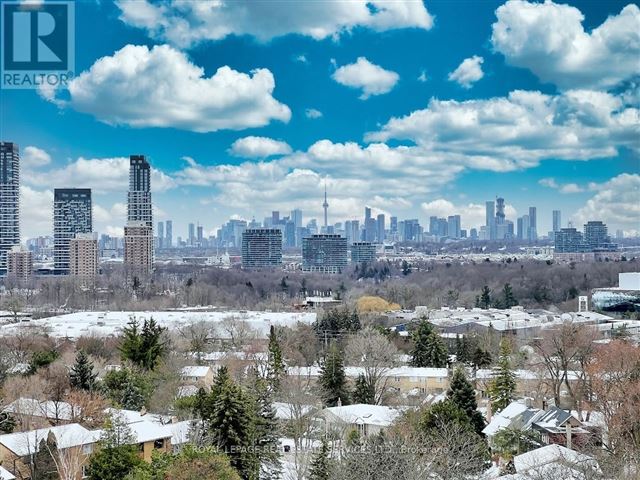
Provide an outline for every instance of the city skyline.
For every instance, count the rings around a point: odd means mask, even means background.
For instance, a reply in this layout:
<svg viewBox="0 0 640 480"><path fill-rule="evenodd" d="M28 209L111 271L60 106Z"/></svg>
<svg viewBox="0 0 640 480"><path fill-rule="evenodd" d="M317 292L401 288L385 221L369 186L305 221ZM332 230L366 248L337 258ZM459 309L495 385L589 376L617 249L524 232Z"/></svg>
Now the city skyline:
<svg viewBox="0 0 640 480"><path fill-rule="evenodd" d="M230 22L216 38L205 38L206 28L193 28L193 38L180 38L171 7L136 11L132 2L77 3L77 76L69 92L2 91L1 138L22 147L22 239L49 234L53 188L92 188L95 230L121 236L127 215L126 200L129 154L143 153L150 162L156 221L173 219L174 238L196 220L207 228L205 237L231 217L261 218L273 210L288 212L296 207L323 224L322 198L326 184L329 199L328 224L360 217L364 204L386 217L417 218L425 226L430 216L461 215L463 229L482 225L486 200L504 197L506 217L515 222L534 204L538 209L538 235L552 230L552 210L562 210L563 225L599 219L629 235L639 231L638 112L632 85L635 49L623 49L613 35L625 31L633 43L640 9L626 1L529 4L525 2L478 2L465 4L468 15L459 16L454 2L406 2L407 16L398 9L360 11L345 25L340 14L328 8L321 28L313 30L313 13L297 6L278 28L256 21L250 26ZM536 11L540 25L553 22L554 29L566 33L565 44L581 39L581 62L573 62L572 53L553 43L548 30L517 21L528 7ZM215 102L224 79L247 88L245 93L223 90L236 110ZM162 110L151 102L161 81L173 97L164 99L170 107ZM121 68L135 58L139 69L131 76ZM96 26L110 33L99 40L92 33ZM518 34L529 50L512 46ZM145 76L148 91L139 91L139 76ZM615 59L620 68L609 73L609 59ZM554 55L543 54L537 45L547 45ZM140 108L125 108L136 98ZM95 72L106 67L103 80ZM612 40L597 45L596 37ZM447 50L429 48L446 43Z"/></svg>

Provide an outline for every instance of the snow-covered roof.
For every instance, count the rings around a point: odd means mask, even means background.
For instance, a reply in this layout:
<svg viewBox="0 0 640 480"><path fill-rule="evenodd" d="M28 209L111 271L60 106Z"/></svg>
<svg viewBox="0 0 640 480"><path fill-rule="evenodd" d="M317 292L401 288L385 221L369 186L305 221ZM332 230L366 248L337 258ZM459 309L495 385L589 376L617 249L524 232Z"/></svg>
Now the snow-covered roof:
<svg viewBox="0 0 640 480"><path fill-rule="evenodd" d="M488 436L495 436L501 429L510 427L515 423L516 419L526 416L532 416L540 410L528 407L523 403L515 401L510 404L501 411L493 416L488 425L481 432ZM519 422L522 426L526 421ZM529 411L531 415L526 415Z"/></svg>
<svg viewBox="0 0 640 480"><path fill-rule="evenodd" d="M186 385L178 387L177 395L176 393L177 398L181 398L190 397L196 395L199 389L197 386L193 385Z"/></svg>
<svg viewBox="0 0 640 480"><path fill-rule="evenodd" d="M574 470L578 468L582 470L589 469L598 470L598 464L593 457L586 455L556 444L551 444L525 453L514 457L514 465L517 473L521 474L529 472L539 474L544 472L546 474L553 473L558 475L554 478L573 479L585 478L577 476L574 475L581 472Z"/></svg>
<svg viewBox="0 0 640 480"><path fill-rule="evenodd" d="M548 372L538 372L531 370L518 369L514 371L515 376L520 380L540 380L549 376ZM490 369L478 369L475 374L475 378L479 380L489 380L493 378L495 374L494 370ZM569 380L578 380L578 376L576 372L570 370L567 375Z"/></svg>
<svg viewBox="0 0 640 480"><path fill-rule="evenodd" d="M150 421L145 421L128 424L138 443L142 443L165 438L170 438L173 436L173 432L171 428L172 424L163 425Z"/></svg>
<svg viewBox="0 0 640 480"><path fill-rule="evenodd" d="M186 377L205 377L211 370L210 366L184 366L181 371L181 376Z"/></svg>
<svg viewBox="0 0 640 480"><path fill-rule="evenodd" d="M125 423L130 424L141 422L154 422L160 424L166 424L171 422L171 417L162 415L131 410L112 408L108 408L103 412L110 416L117 416L123 419Z"/></svg>
<svg viewBox="0 0 640 480"><path fill-rule="evenodd" d="M66 402L43 401L39 401L35 399L25 398L19 398L6 406L2 411L15 414L27 415L37 417L41 417L49 419L71 420L81 414L79 406L74 407L70 404Z"/></svg>
<svg viewBox="0 0 640 480"><path fill-rule="evenodd" d="M77 446L93 443L99 440L101 431L90 431L76 423L65 425L9 434L0 435L0 444L1 444L19 456L29 455L38 451L41 440L46 440L50 432L55 435L58 449L65 449Z"/></svg>
<svg viewBox="0 0 640 480"><path fill-rule="evenodd" d="M14 480L17 478L13 474L4 468L5 467L0 466L0 480Z"/></svg>
<svg viewBox="0 0 640 480"><path fill-rule="evenodd" d="M448 378L448 370L445 368L438 368L416 367L401 366L389 369L383 374L388 377L400 377L423 378ZM317 366L311 366L309 367L289 367L287 370L289 376L301 376L318 377L321 373L321 368ZM345 367L345 376L352 378L356 378L365 372L362 367Z"/></svg>
<svg viewBox="0 0 640 480"><path fill-rule="evenodd" d="M376 425L385 427L391 425L395 419L402 413L399 410L386 406L363 404L355 404L353 405L325 408L322 413L328 413L335 416L341 421L348 424L361 424Z"/></svg>
<svg viewBox="0 0 640 480"><path fill-rule="evenodd" d="M294 405L289 403L279 402L273 402L273 406L275 410L275 415L277 419L282 420L290 420L297 415L304 415L312 411L313 407L310 405ZM300 409L299 413L295 412L298 408Z"/></svg>
<svg viewBox="0 0 640 480"><path fill-rule="evenodd" d="M76 338L87 335L106 336L119 334L133 316L141 322L152 317L159 325L173 330L190 323L203 321L218 324L230 318L245 322L263 338L267 337L271 326L294 326L299 322L311 325L316 319L316 312L270 312L248 311L175 311L135 312L130 311L108 312L78 312L23 322L8 324L0 326L0 335L14 334L19 330L26 328L41 327L47 327L51 336L62 338ZM229 336L223 328L216 328L216 334L223 338Z"/></svg>
<svg viewBox="0 0 640 480"><path fill-rule="evenodd" d="M191 426L191 421L187 420L166 425L166 427L171 433L171 445L179 445L187 443L189 440L189 434Z"/></svg>

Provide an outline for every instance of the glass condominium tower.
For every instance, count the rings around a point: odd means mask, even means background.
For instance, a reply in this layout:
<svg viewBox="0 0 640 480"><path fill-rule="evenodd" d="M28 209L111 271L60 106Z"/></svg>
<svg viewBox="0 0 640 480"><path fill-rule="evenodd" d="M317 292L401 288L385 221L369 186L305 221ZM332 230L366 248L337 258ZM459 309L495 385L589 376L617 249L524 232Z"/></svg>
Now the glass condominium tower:
<svg viewBox="0 0 640 480"><path fill-rule="evenodd" d="M6 261L7 253L14 245L18 245L20 241L19 200L19 183L20 171L19 148L17 144L9 142L0 142L0 274L6 273Z"/></svg>

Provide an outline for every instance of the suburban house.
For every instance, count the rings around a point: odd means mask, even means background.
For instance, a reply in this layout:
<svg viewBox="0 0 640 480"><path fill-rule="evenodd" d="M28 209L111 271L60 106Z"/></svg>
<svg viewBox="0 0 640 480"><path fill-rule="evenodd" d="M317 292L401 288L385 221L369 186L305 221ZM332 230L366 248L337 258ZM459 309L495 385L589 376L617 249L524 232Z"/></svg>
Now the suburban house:
<svg viewBox="0 0 640 480"><path fill-rule="evenodd" d="M385 406L364 404L354 404L354 405L331 407L323 409L318 413L317 417L323 421L325 430L333 432L339 437L345 437L350 431L355 430L362 436L374 435L388 428L396 419L401 414L400 410Z"/></svg>
<svg viewBox="0 0 640 480"><path fill-rule="evenodd" d="M595 478L593 473L600 473L599 465L596 460L592 457L558 445L548 445L514 457L514 467L517 473L498 477L502 480L553 479L580 480L588 478Z"/></svg>
<svg viewBox="0 0 640 480"><path fill-rule="evenodd" d="M22 430L54 426L76 422L81 417L81 409L66 402L59 401L41 401L34 399L21 397L7 405L2 411L12 415Z"/></svg>
<svg viewBox="0 0 640 480"><path fill-rule="evenodd" d="M186 384L204 388L209 388L213 385L214 377L214 373L212 368L208 366L184 366L181 371L181 381Z"/></svg>
<svg viewBox="0 0 640 480"><path fill-rule="evenodd" d="M65 457L68 471L65 476L79 480L84 477L84 470L100 436L100 431L90 431L78 424L72 423L64 425L22 432L0 435L0 460L4 468L17 477L26 479L30 478L30 466L33 457L38 451L43 440L46 442L50 434L54 436L57 444L58 454Z"/></svg>

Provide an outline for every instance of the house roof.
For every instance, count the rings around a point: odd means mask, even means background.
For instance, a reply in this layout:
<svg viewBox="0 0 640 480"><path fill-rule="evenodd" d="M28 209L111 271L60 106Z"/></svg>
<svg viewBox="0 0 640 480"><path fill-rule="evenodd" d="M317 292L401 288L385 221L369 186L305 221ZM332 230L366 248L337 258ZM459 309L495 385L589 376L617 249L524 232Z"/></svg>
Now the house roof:
<svg viewBox="0 0 640 480"><path fill-rule="evenodd" d="M208 366L184 366L181 371L181 375L184 377L205 377L212 369Z"/></svg>
<svg viewBox="0 0 640 480"><path fill-rule="evenodd" d="M517 473L533 472L540 473L544 472L549 473L564 474L556 478L570 479L582 477L569 476L578 469L582 470L587 469L596 469L599 467L593 457L579 453L557 444L551 444L514 457L514 465Z"/></svg>
<svg viewBox="0 0 640 480"><path fill-rule="evenodd" d="M169 424L165 426L171 433L171 445L179 445L187 443L189 439L189 434L191 427L191 421L188 420Z"/></svg>
<svg viewBox="0 0 640 480"><path fill-rule="evenodd" d="M333 415L343 422L350 424L363 424L383 426L385 427L391 425L396 418L400 415L401 411L389 407L376 405L362 404L356 404L352 405L326 408L322 412Z"/></svg>
<svg viewBox="0 0 640 480"><path fill-rule="evenodd" d="M43 401L39 401L35 399L27 398L19 398L6 406L2 411L15 414L26 415L51 419L70 420L80 415L81 411L80 407L72 405L66 402Z"/></svg>
<svg viewBox="0 0 640 480"><path fill-rule="evenodd" d="M517 426L520 427L526 425L527 421L535 415L540 410L528 407L522 402L514 401L497 414L495 414L487 426L481 432L488 436L493 436L503 429Z"/></svg>
<svg viewBox="0 0 640 480"><path fill-rule="evenodd" d="M413 367L402 366L401 367L389 368L383 375L389 377L416 378L448 378L448 370L444 368ZM288 375L293 376L297 375L315 377L320 376L321 372L321 368L317 366L311 366L309 367L290 367L287 369ZM360 367L355 367L349 366L345 368L345 376L352 378L356 378L360 375L365 373L364 369Z"/></svg>
<svg viewBox="0 0 640 480"><path fill-rule="evenodd" d="M46 440L50 431L55 435L58 449L65 449L77 446L93 443L99 440L100 431L90 431L78 424L74 423L65 425L22 432L0 435L0 443L20 457L37 452L42 439Z"/></svg>
<svg viewBox="0 0 640 480"><path fill-rule="evenodd" d="M273 402L273 406L276 412L275 417L280 420L290 420L295 417L296 413L296 408L300 408L299 415L304 415L312 411L313 407L310 405L301 405L299 406L288 403L280 402Z"/></svg>

